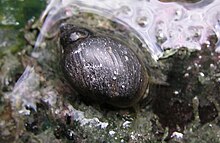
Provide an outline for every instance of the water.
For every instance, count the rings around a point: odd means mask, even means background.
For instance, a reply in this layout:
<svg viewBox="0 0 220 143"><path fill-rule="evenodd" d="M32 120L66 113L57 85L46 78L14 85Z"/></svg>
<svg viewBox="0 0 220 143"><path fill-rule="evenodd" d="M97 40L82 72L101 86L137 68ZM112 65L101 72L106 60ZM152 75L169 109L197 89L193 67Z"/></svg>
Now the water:
<svg viewBox="0 0 220 143"><path fill-rule="evenodd" d="M42 24L41 31L37 38L33 52L32 57L39 59L43 56L34 52L45 49L38 47L48 38L54 37L58 34L60 25L62 21L70 18L75 17L81 13L90 13L101 16L121 24L132 32L140 39L144 46L150 53L153 59L156 61L163 56L164 51L168 49L176 49L183 47L200 50L203 43L209 45L208 36L216 34L219 39L220 5L220 1L216 0L201 0L193 3L181 2L166 2L170 0L163 0L159 1L155 0L99 0L50 0L47 7L40 18ZM76 111L75 106L79 103L72 103L72 97L68 102L64 102L60 93L62 87L57 86L56 80L46 75L36 72L40 66L36 67L30 64L15 85L14 90L6 96L11 102L11 108L15 113L14 117L22 115L30 115L29 107L37 111L36 103L42 100L50 105L50 111L54 112L56 118L61 120L65 118L68 113L74 120L79 122L81 127L85 125L89 131L87 135L92 135L94 127L99 127L98 131L107 127L112 130L103 130L104 134L109 132L111 136L124 133L128 135L134 140L139 138L139 128L143 126L141 133L146 134L150 139L148 128L150 131L152 127L147 125L152 124L155 117L151 118L152 115L147 111L139 111L145 114L138 115L137 120L125 120L123 124L123 130L111 125L114 120L115 125L120 125L117 121L119 117L115 117L115 111L110 111L114 114L108 117L107 121L104 113L96 111L96 109L89 106L83 106ZM187 113L191 113L191 105L184 102L176 110L167 108L166 104L171 105L172 102L165 102L161 99L158 105L164 105L160 108L163 112L163 109L167 110L164 115L174 114L179 117L179 113L187 116ZM175 94L165 93L168 90L164 90L165 96L169 94L176 98L183 92L174 86L174 90L170 89ZM173 132L172 137L182 138L189 134L189 130L195 130L190 128L183 134L178 132ZM195 67L188 66L185 76L194 79L195 75L192 76L190 70ZM199 75L201 82L206 75L201 71ZM16 26L20 22L15 19L12 23L8 23ZM185 83L176 79L173 84L178 84ZM215 51L220 52L219 40ZM207 132L199 130L198 134L203 133L205 137ZM99 117L87 117L89 113ZM175 122L174 118L170 116L171 123ZM139 125L138 130L135 125L134 121ZM122 83L121 88L127 88ZM178 70L174 74L180 75ZM192 127L197 127L194 122ZM212 67L215 67L215 63L212 63ZM118 71L113 72L116 76ZM78 125L73 127L78 129ZM108 139L103 134L103 138ZM217 131L210 128L213 132ZM176 115L175 112L180 109ZM135 127L130 129L126 127ZM95 136L99 135L94 132ZM167 120L167 116L163 116ZM185 120L180 116L181 120ZM3 22L2 25L7 24ZM136 137L133 135L137 133ZM192 139L198 138L196 136ZM45 60L43 59L40 64ZM57 72L55 70L51 72ZM90 125L94 125L89 128ZM177 64L182 62L177 62ZM65 105L60 105L60 103Z"/></svg>
<svg viewBox="0 0 220 143"><path fill-rule="evenodd" d="M92 1L84 0L51 0L48 4L40 19L42 26L40 33L35 44L35 48L33 52L40 50L39 45L44 42L46 37L53 37L57 35L59 31L59 28L63 20L73 17L81 13L90 13L102 16L122 25L134 33L142 42L144 46L150 53L153 59L158 60L166 49L177 49L183 47L200 50L202 44L209 44L208 37L211 35L216 34L219 40L220 20L220 1L216 0L210 1L202 0L194 3L178 2L180 3L172 2L162 2L154 0L140 0L136 1L132 0L90 0ZM24 82L28 82L28 78L21 78L16 84L15 88ZM220 45L217 43L216 52L220 51ZM28 67L26 71L32 68ZM35 72L32 70L28 72ZM22 98L26 100L26 97ZM35 103L29 103L32 105ZM25 75L27 72L24 72Z"/></svg>
<svg viewBox="0 0 220 143"><path fill-rule="evenodd" d="M205 0L202 0L196 3L176 3L174 2L166 3L154 0L153 1L141 0L136 1L130 0L124 0L120 1L114 0L109 1L107 0L94 0L90 1L84 0L79 0L75 1L69 0L61 1L63 0L51 0L49 4L43 14L41 18L42 23L44 23L42 29L41 34L38 38L37 45L43 41L43 35L47 34L50 29L63 19L66 19L80 12L87 12L97 14L105 17L122 24L137 34L137 35L148 47L154 59L158 59L162 55L164 50L170 48L175 48L186 47L194 49L201 49L201 44L208 43L207 37L214 33L219 37L220 2L216 0L209 1ZM219 51L220 47L216 47L216 51ZM52 32L56 33L57 31Z"/></svg>

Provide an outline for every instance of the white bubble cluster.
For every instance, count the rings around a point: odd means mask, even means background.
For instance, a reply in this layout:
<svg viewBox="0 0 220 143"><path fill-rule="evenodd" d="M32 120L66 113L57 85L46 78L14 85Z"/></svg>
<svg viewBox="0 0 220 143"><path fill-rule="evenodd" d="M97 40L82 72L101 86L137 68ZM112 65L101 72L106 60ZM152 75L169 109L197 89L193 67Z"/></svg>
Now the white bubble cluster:
<svg viewBox="0 0 220 143"><path fill-rule="evenodd" d="M176 48L185 47L193 49L201 49L201 44L208 43L207 37L214 33L219 37L220 25L220 1L216 0L208 1L202 0L196 3L180 3L172 2L166 3L154 0L152 1L116 0L89 0L79 0L75 1L71 0L51 0L49 4L43 14L41 18L42 22L44 21L41 33L42 33L38 38L38 44L43 39L41 35L46 35L50 31L51 27L55 26L62 20L78 14L78 12L88 12L100 15L110 19L124 25L132 30L144 43L148 45L149 50L154 58L156 59L162 55L163 51L168 48ZM216 51L220 51L218 46Z"/></svg>

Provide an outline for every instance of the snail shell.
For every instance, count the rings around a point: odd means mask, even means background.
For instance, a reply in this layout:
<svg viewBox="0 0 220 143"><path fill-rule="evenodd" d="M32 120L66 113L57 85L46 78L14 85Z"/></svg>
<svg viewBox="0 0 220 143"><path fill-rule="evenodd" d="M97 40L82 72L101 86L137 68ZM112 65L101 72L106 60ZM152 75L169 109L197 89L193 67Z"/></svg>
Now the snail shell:
<svg viewBox="0 0 220 143"><path fill-rule="evenodd" d="M106 103L114 106L123 108L131 106L138 102L145 93L148 83L148 76L146 71L141 61L133 50L129 46L122 42L117 39L103 35L96 35L87 29L83 28L76 27L70 24L66 24L60 27L61 34L60 37L60 42L63 49L62 68L65 76L72 86L77 91L83 96L92 100L101 103Z"/></svg>

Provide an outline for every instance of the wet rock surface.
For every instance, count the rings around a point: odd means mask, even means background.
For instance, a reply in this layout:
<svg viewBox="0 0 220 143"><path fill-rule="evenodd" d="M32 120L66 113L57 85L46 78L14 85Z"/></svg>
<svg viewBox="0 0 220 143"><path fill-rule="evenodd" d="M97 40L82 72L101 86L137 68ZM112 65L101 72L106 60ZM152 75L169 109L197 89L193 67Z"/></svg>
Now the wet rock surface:
<svg viewBox="0 0 220 143"><path fill-rule="evenodd" d="M43 43L38 51L32 52L36 37L40 30L34 25L31 24L24 29L25 36L21 41L17 41L18 38L11 35L15 33L20 34L15 30L0 30L9 40L3 39L0 43L8 43L1 47L1 57L0 61L1 65L0 104L0 142L53 142L57 143L62 142L159 142L209 142L218 143L220 131L219 124L220 99L219 92L219 69L219 54L214 51L218 40L215 34L209 37L210 44L203 44L201 50L189 50L186 46L177 50L167 49L164 54L158 61L163 75L166 75L166 84L152 84L149 93L153 96L150 103L145 100L141 101L135 108L121 109L116 109L105 105L89 104L83 102L65 81L59 66L59 49L54 47L58 44L56 40L48 39ZM29 70L23 75L26 80L26 82L16 86L15 84L27 65L34 65L34 69Z"/></svg>

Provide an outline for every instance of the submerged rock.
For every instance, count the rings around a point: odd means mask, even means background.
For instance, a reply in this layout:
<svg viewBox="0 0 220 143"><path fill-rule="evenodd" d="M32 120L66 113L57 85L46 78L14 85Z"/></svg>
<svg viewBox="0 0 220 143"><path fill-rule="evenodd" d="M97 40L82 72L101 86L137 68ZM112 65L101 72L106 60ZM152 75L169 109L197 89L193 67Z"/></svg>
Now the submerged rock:
<svg viewBox="0 0 220 143"><path fill-rule="evenodd" d="M149 59L147 54L141 58L149 71L149 76L155 84L148 90L151 101L147 98L142 100L134 108L117 109L104 105L88 104L80 99L77 92L73 90L65 81L59 65L62 55L59 45L59 38L45 35L44 41L40 43L40 47L36 48L31 52L35 35L40 32L36 25L33 26L29 25L25 32L26 38L31 45L27 45L15 52L23 66L31 65L35 68L27 68L25 73L13 90L12 87L16 80L15 76L21 71L16 68L12 68L12 65L19 65L16 60L15 64L6 63L1 58L2 65L8 65L14 72L10 74L12 81L9 89L6 85L6 90L2 90L0 95L1 101L0 119L1 141L10 142L15 140L19 142L87 142L159 142L163 141L174 142L196 142L206 141L219 142L219 107L220 102L219 93L219 54L214 51L218 43L218 37L214 34L207 39L208 42L201 45L201 50L182 47L175 50L172 46L164 51L162 56L155 63ZM120 31L134 42L140 43L125 32L124 27L118 24L94 15L90 13L82 14L74 16L70 19L64 21L68 23L73 23L99 32L104 29L116 32ZM1 66L2 73L6 71L6 66ZM147 28L147 24L143 23L143 28ZM198 39L198 35L194 37L193 41ZM124 12L130 12L125 7ZM161 43L167 38L162 38Z"/></svg>

